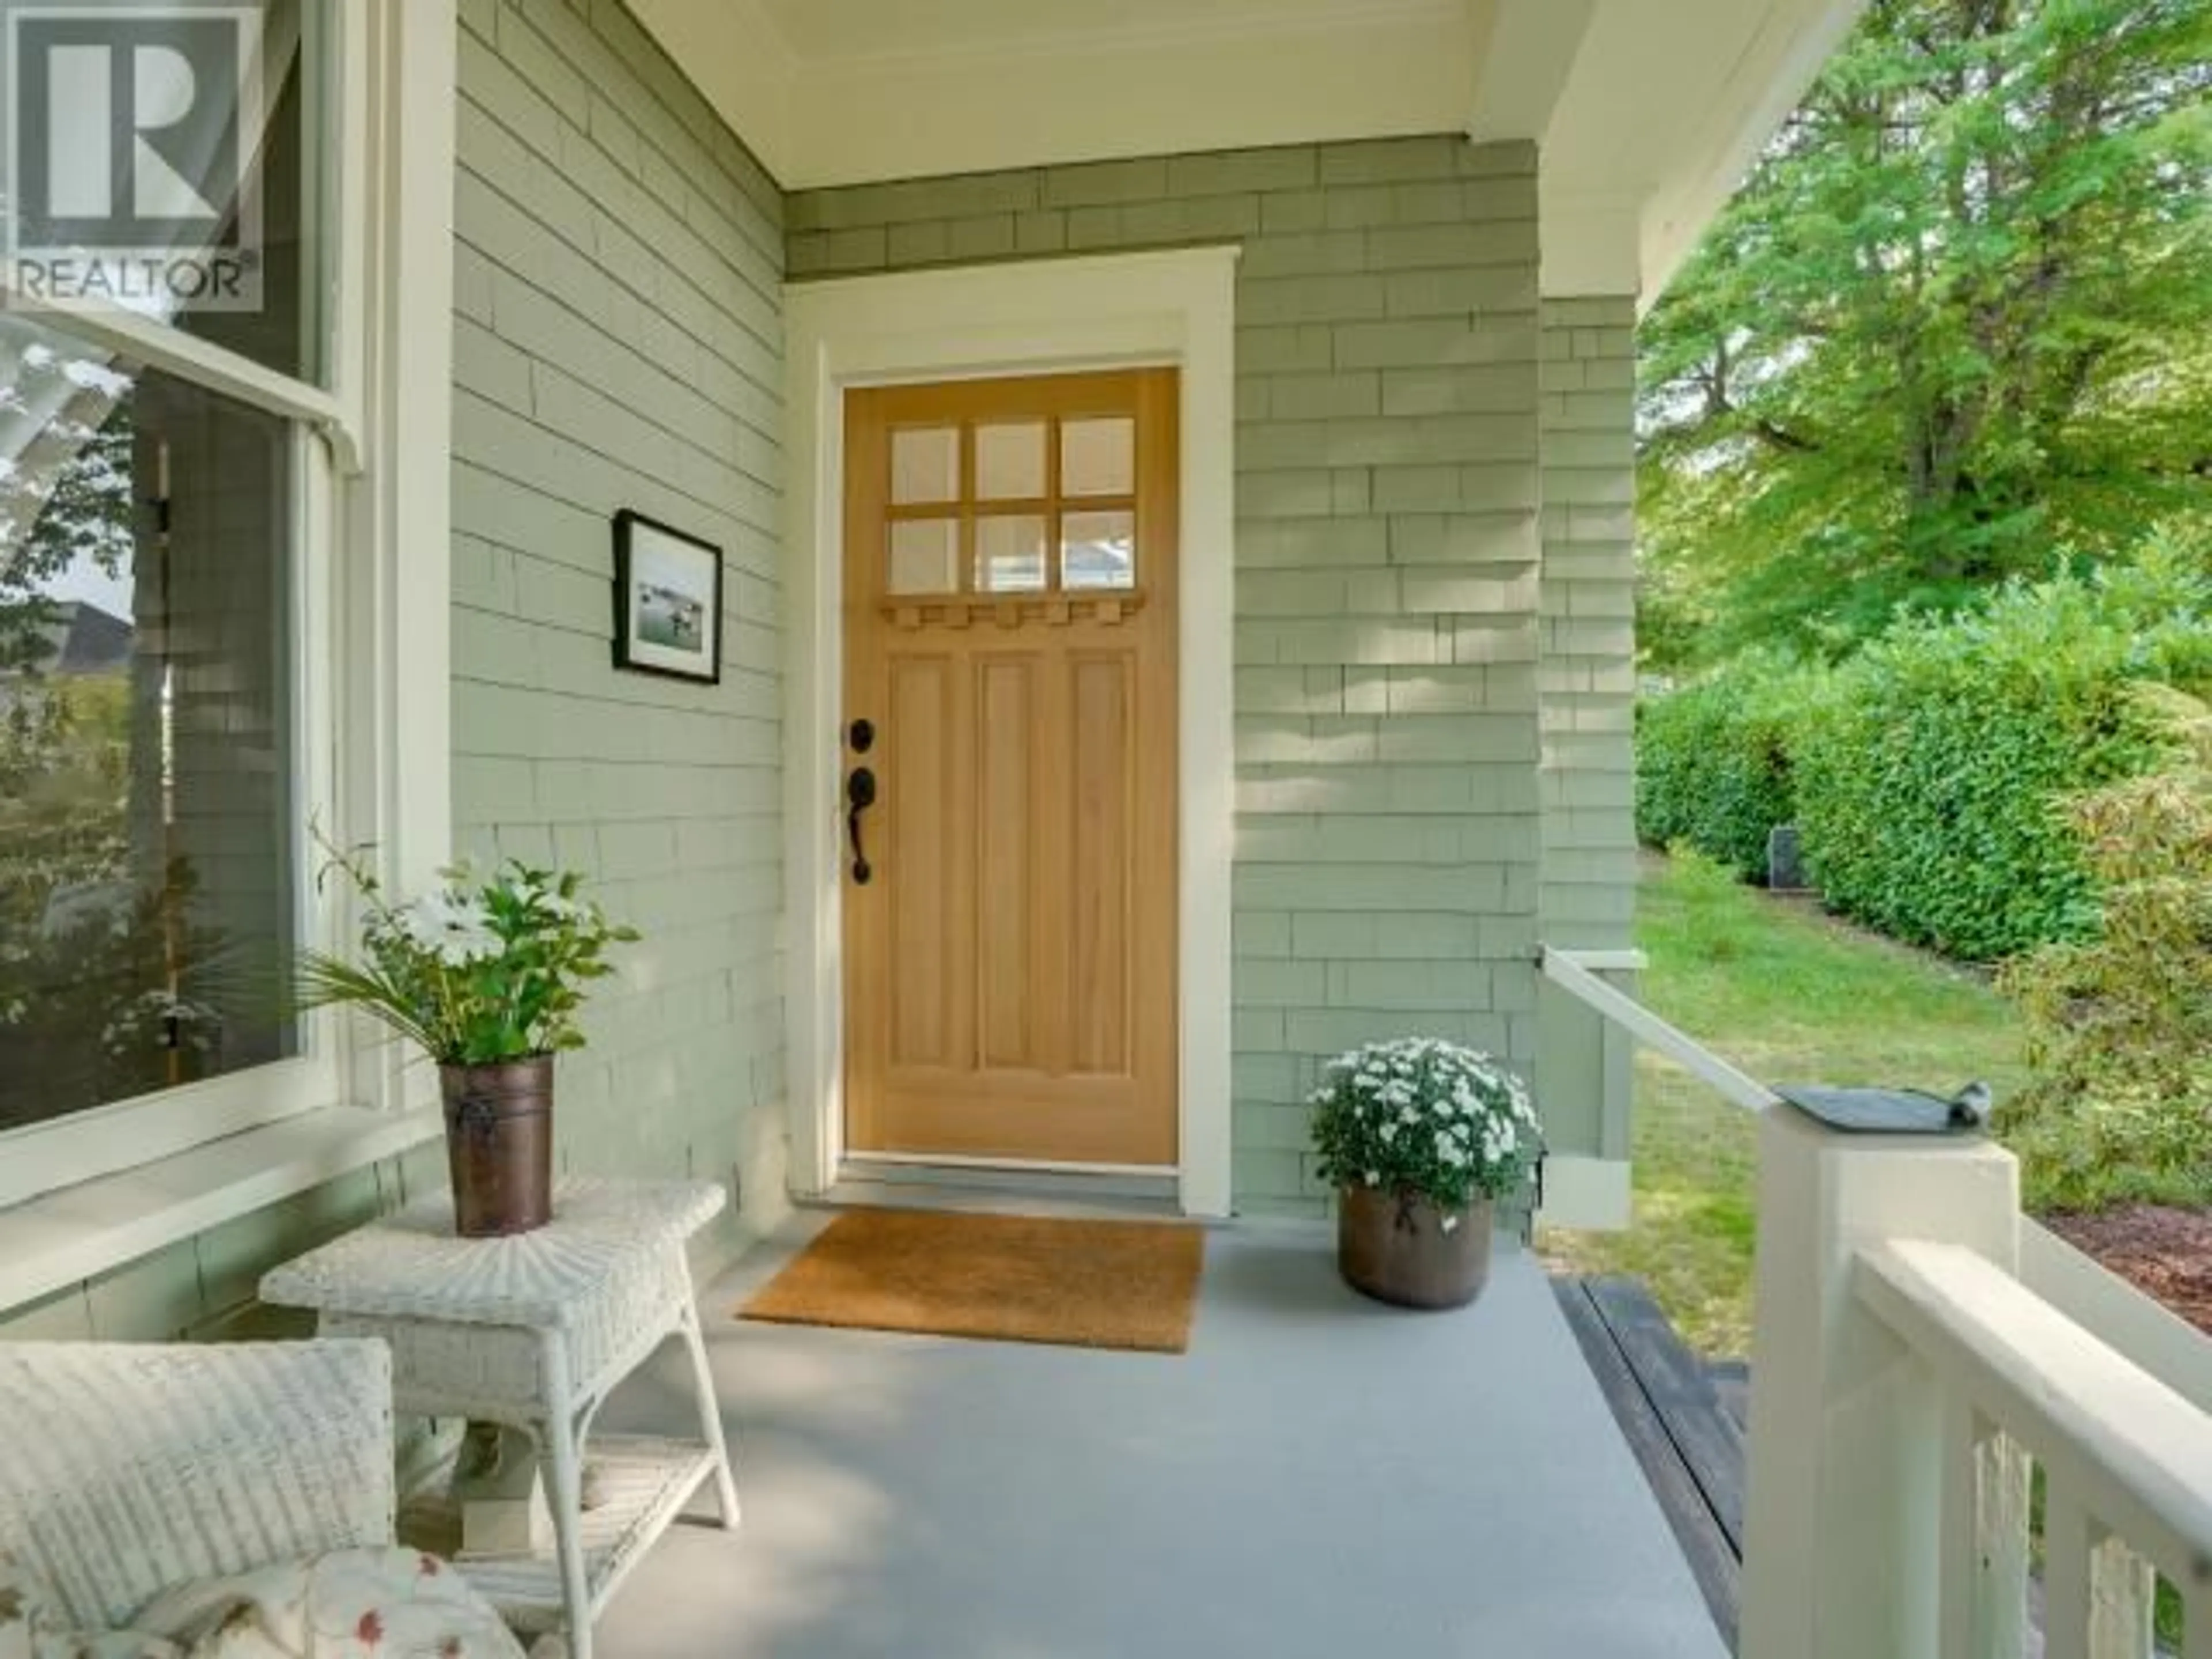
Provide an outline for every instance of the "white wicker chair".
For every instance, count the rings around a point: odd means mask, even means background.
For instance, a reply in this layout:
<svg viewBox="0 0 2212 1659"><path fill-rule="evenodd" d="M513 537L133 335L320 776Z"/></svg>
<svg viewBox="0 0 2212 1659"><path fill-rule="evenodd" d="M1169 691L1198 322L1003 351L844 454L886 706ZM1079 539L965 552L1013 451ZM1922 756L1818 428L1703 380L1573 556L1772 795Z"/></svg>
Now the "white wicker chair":
<svg viewBox="0 0 2212 1659"><path fill-rule="evenodd" d="M278 1562L392 1543L395 1506L390 1356L380 1342L320 1341L292 1344L204 1346L0 1343L0 1547L48 1584L78 1626L96 1630L120 1626L159 1592L185 1583L223 1577Z"/></svg>

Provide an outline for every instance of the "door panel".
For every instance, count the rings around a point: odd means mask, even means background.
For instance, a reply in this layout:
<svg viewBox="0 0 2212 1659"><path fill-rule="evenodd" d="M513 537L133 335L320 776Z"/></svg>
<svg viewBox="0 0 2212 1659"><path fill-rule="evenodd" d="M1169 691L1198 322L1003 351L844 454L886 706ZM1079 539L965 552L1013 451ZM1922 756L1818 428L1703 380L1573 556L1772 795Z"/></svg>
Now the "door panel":
<svg viewBox="0 0 2212 1659"><path fill-rule="evenodd" d="M902 718L886 729L880 772L902 778L943 780L944 788L908 790L880 801L873 814L881 846L872 862L905 872L908 878L885 890L891 908L890 953L911 969L887 979L895 1059L902 1066L948 1066L959 1048L951 993L957 969L950 953L956 937L951 920L960 872L956 864L951 772L956 665L944 657L901 657L890 663L890 697Z"/></svg>
<svg viewBox="0 0 2212 1659"><path fill-rule="evenodd" d="M1130 725L1132 695L1130 665L1121 658L1084 655L1072 661L1074 865L1086 874L1073 909L1070 941L1071 1006L1074 1024L1070 1069L1087 1074L1126 1075L1133 1068L1128 1028L1131 996L1130 867L1134 859L1135 795Z"/></svg>
<svg viewBox="0 0 2212 1659"><path fill-rule="evenodd" d="M978 666L977 726L973 738L981 760L977 846L979 868L988 874L977 890L981 1062L986 1069L1044 1066L1032 997L1038 965L1037 907L1033 902L1035 751L1038 732L1037 683L1041 677L1037 658L1023 656L985 659Z"/></svg>
<svg viewBox="0 0 2212 1659"><path fill-rule="evenodd" d="M880 733L872 752L846 758L877 772L879 798L861 820L871 879L846 878L847 1143L854 1151L1170 1167L1176 1161L1176 374L1169 369L854 391L846 398L846 714Z"/></svg>

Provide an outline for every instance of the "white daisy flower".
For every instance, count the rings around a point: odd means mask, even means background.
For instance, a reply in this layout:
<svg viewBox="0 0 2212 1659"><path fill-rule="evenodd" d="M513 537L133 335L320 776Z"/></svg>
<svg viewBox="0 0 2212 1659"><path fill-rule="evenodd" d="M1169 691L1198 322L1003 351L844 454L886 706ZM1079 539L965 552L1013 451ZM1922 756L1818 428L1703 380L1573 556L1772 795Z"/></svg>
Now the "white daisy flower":
<svg viewBox="0 0 2212 1659"><path fill-rule="evenodd" d="M412 942L447 966L462 966L500 955L505 943L491 930L488 915L477 902L440 891L428 894L404 907L398 914L398 927Z"/></svg>

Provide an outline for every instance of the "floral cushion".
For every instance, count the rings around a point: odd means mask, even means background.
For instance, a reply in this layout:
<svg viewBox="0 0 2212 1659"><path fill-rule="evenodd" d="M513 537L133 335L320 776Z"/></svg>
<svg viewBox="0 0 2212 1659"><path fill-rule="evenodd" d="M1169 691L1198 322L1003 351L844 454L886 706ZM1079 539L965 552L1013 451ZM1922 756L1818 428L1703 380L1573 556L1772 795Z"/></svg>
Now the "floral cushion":
<svg viewBox="0 0 2212 1659"><path fill-rule="evenodd" d="M0 1554L0 1659L367 1659L383 1655L435 1659L521 1659L523 1650L494 1612L453 1568L432 1557L398 1548L343 1551L171 1589L140 1611L128 1631L83 1632L69 1629L51 1593Z"/></svg>

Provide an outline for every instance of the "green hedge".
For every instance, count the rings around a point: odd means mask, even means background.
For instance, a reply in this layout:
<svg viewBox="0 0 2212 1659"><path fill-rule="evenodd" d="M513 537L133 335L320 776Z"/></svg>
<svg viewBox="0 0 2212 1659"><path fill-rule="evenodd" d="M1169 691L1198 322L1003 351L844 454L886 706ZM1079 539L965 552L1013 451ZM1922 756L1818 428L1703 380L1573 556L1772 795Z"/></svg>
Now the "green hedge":
<svg viewBox="0 0 2212 1659"><path fill-rule="evenodd" d="M1796 724L1815 686L1812 676L1763 659L1751 659L1718 676L1645 702L1638 709L1638 832L1643 841L1655 846L1689 845L1749 880L1766 879L1769 832L1795 816L1790 748Z"/></svg>
<svg viewBox="0 0 2212 1659"><path fill-rule="evenodd" d="M1832 908L1900 939L1968 959L2000 959L2046 942L2087 937L2099 924L2099 894L2064 809L2070 799L2149 769L2165 741L2132 688L2144 679L2191 684L2212 665L2212 589L2200 574L2178 571L2170 580L2131 572L2124 580L2061 580L2004 588L1977 612L1948 620L1908 619L1846 664L1791 743L1797 814L1809 871Z"/></svg>
<svg viewBox="0 0 2212 1659"><path fill-rule="evenodd" d="M1653 845L1688 842L1752 879L1765 876L1766 834L1778 822L1799 825L1808 871L1832 908L1899 939L1978 961L2003 958L2047 942L2087 938L2099 924L2099 891L2063 808L2072 799L2148 769L2161 754L2161 738L2132 688L2148 680L2200 692L2212 684L2212 562L2201 542L2151 544L2136 566L2002 589L1971 614L1951 618L1908 617L1837 668L1820 674L1749 659L1695 686L1649 702L1639 713L1638 834Z"/></svg>
<svg viewBox="0 0 2212 1659"><path fill-rule="evenodd" d="M2033 1209L2095 1210L2129 1200L2203 1207L2212 1191L2212 708L2168 691L2145 702L2170 723L2176 754L2172 764L2076 800L2069 811L2103 893L2104 929L2094 941L2047 945L2008 964L2000 982L2025 1013L2033 1083L2000 1110L1997 1128L2021 1158L2024 1195Z"/></svg>

